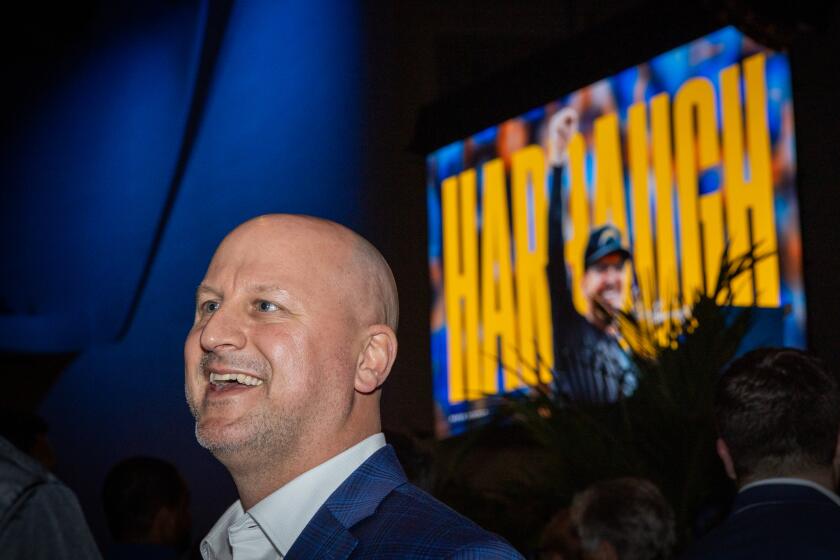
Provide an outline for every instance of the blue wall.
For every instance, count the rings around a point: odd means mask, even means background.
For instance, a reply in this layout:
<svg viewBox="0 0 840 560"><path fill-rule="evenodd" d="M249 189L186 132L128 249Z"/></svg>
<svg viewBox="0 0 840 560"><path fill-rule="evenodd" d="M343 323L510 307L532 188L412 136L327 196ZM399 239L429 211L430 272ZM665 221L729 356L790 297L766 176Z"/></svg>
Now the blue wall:
<svg viewBox="0 0 840 560"><path fill-rule="evenodd" d="M211 73L199 69L209 35L206 24L224 3L164 2L141 18L123 18L66 67L61 80L32 103L33 109L3 149L2 238L14 241L10 270L0 281L4 313L0 318L1 350L39 352L79 351L79 356L57 381L42 405L59 461L58 474L78 493L98 537L105 535L99 496L106 469L125 456L142 453L163 457L176 463L191 486L196 532L204 532L236 496L226 471L194 442L193 423L183 399L182 343L192 319L194 291L218 241L239 222L266 212L310 213L334 219L357 229L365 224L361 192L363 115L359 17L354 3L341 0L275 1L235 1L228 12ZM165 221L145 285L141 281L162 217ZM131 317L132 299L142 285L136 314ZM187 125L192 110L195 127ZM197 112L195 99L204 95Z"/></svg>

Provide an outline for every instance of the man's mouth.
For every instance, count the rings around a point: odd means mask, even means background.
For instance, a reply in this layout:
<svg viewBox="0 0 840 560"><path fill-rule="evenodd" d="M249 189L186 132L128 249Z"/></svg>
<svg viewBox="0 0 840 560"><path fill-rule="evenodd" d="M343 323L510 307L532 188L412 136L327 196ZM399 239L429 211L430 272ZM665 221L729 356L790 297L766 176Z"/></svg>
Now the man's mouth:
<svg viewBox="0 0 840 560"><path fill-rule="evenodd" d="M211 372L209 375L209 382L216 388L225 388L235 386L258 386L263 384L263 380L253 376L243 373L221 373Z"/></svg>

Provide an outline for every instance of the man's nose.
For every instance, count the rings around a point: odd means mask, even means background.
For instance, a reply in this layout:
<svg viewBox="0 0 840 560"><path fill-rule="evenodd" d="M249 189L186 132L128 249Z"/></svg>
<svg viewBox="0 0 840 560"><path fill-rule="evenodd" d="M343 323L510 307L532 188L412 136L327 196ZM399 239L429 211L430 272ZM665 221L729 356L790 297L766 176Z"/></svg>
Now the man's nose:
<svg viewBox="0 0 840 560"><path fill-rule="evenodd" d="M623 270L614 267L610 267L608 275L608 282L612 285L616 285L620 284L623 279Z"/></svg>
<svg viewBox="0 0 840 560"><path fill-rule="evenodd" d="M227 308L223 305L212 314L202 329L200 340L202 348L206 351L217 351L227 349L238 349L244 347L246 338L243 328L243 321L235 309Z"/></svg>

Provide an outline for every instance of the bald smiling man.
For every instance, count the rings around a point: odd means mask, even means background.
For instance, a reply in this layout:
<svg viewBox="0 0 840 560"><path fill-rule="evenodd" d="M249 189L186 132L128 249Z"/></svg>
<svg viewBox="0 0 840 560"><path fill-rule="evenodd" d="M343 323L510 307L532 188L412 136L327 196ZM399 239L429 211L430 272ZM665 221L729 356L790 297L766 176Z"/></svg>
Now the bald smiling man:
<svg viewBox="0 0 840 560"><path fill-rule="evenodd" d="M481 528L407 482L394 453L381 434L379 394L395 360L397 349L398 298L394 278L384 258L370 243L343 226L317 218L288 215L266 215L241 224L221 242L197 291L195 321L185 343L185 383L187 400L196 421L196 439L229 469L241 498L226 511L200 545L204 559L473 558L522 558L505 541Z"/></svg>

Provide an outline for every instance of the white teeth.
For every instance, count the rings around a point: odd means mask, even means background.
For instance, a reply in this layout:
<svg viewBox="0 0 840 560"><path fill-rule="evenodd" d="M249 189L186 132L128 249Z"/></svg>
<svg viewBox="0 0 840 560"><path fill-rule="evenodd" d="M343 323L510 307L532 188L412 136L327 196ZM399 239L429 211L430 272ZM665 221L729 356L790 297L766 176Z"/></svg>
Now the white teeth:
<svg viewBox="0 0 840 560"><path fill-rule="evenodd" d="M263 381L255 377L242 373L232 374L211 372L209 377L210 383L216 383L224 381L235 381L241 384L252 386L262 385Z"/></svg>
<svg viewBox="0 0 840 560"><path fill-rule="evenodd" d="M237 374L236 379L239 383L247 385L254 386L258 385L262 383L262 381L252 376L244 374Z"/></svg>

